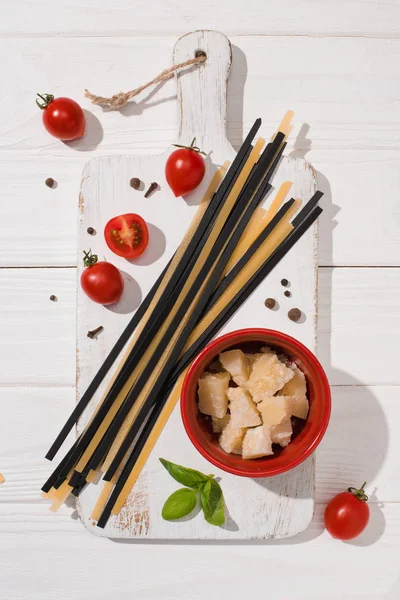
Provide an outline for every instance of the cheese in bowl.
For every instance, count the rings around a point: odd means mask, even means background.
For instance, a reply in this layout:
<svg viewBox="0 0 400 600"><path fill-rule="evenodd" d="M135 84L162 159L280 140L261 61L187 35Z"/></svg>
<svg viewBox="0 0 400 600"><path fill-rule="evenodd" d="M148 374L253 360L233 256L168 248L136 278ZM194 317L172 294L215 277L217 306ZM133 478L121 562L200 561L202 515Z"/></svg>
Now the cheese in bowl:
<svg viewBox="0 0 400 600"><path fill-rule="evenodd" d="M210 418L213 431L218 437L220 447L227 453L240 455L245 459L254 459L274 455L276 451L289 445L292 439L294 422L299 419L303 421L307 419L309 408L306 379L302 371L283 354L279 354L268 347L263 347L260 352L248 353L238 349L230 349L219 354L218 358L203 373L198 381L198 410Z"/></svg>

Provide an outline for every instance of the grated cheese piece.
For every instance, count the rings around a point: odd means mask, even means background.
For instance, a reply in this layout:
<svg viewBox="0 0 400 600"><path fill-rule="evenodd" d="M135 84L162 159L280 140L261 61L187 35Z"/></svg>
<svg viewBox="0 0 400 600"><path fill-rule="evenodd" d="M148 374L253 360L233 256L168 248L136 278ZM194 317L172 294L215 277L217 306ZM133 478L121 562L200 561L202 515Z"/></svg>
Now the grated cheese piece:
<svg viewBox="0 0 400 600"><path fill-rule="evenodd" d="M230 379L229 373L204 373L200 378L198 382L198 396L199 400L198 405L199 411L204 414L220 418L224 417L227 411L228 405L228 398L227 393L229 385Z"/></svg>
<svg viewBox="0 0 400 600"><path fill-rule="evenodd" d="M250 366L244 353L239 349L235 349L233 350L229 350L224 352L219 355L219 360L223 367L231 376L233 380L237 385L241 386L248 380L250 373Z"/></svg>
<svg viewBox="0 0 400 600"><path fill-rule="evenodd" d="M282 447L286 447L290 443L292 434L293 432L290 417L286 417L280 424L271 427L271 439L273 443L279 443Z"/></svg>
<svg viewBox="0 0 400 600"><path fill-rule="evenodd" d="M308 415L309 409L309 404L308 400L306 396L286 396L286 401L288 404L288 408L289 412L292 416L297 417L302 419L306 419Z"/></svg>
<svg viewBox="0 0 400 600"><path fill-rule="evenodd" d="M221 447L225 452L235 454L241 454L242 450L242 443L246 432L246 428L233 428L230 422L222 432L219 439L219 443Z"/></svg>
<svg viewBox="0 0 400 600"><path fill-rule="evenodd" d="M240 387L235 388L229 388L227 394L230 401L229 408L231 416L230 423L234 429L257 426L261 424L261 420L260 415L255 404L248 393Z"/></svg>
<svg viewBox="0 0 400 600"><path fill-rule="evenodd" d="M254 364L249 380L246 383L246 388L251 394L255 402L260 402L270 396L272 396L286 384L290 379L294 377L294 372L283 364L277 357L275 353L264 353Z"/></svg>
<svg viewBox="0 0 400 600"><path fill-rule="evenodd" d="M244 438L242 448L242 455L244 459L254 459L274 454L273 453L269 427L265 425L261 425L254 428L248 429Z"/></svg>
<svg viewBox="0 0 400 600"><path fill-rule="evenodd" d="M305 377L304 373L294 364L289 365L294 373L293 378L286 383L281 390L278 391L278 395L289 396L297 396L302 397L306 396L307 390L307 386Z"/></svg>
<svg viewBox="0 0 400 600"><path fill-rule="evenodd" d="M263 423L272 426L280 424L283 420L289 417L290 419L290 413L288 409L288 404L286 398L281 396L273 396L266 399L259 403L257 407L261 414Z"/></svg>

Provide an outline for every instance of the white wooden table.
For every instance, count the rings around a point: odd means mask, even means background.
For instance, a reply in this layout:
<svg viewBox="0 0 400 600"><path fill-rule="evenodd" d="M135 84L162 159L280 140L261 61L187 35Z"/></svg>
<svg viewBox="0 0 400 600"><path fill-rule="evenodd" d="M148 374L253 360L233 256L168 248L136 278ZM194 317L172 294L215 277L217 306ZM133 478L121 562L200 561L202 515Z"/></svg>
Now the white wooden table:
<svg viewBox="0 0 400 600"><path fill-rule="evenodd" d="M0 470L8 480L0 489L0 599L212 600L249 598L261 595L278 599L301 598L400 598L400 569L397 557L400 545L399 399L400 371L397 365L400 324L399 298L400 288L400 72L400 1L256 0L250 4L212 0L177 2L144 2L92 0L32 3L28 0L3 0L0 24L1 87L0 136L0 324ZM114 153L155 153L176 139L175 82L170 82L119 112L107 113L83 100L83 88L105 95L137 86L168 66L174 42L179 35L197 28L216 28L229 35L233 45L233 67L229 83L228 115L230 140L237 148L254 118L262 115L265 129L274 127L287 107L295 110L297 127L288 152L306 158L316 167L326 209L320 232L319 354L334 387L332 423L317 455L316 514L310 529L293 539L274 543L234 544L179 544L117 543L92 537L77 520L73 506L53 516L37 492L50 467L42 457L58 425L73 407L75 391L75 309L77 197L83 165L90 157ZM366 479L371 496L371 524L366 533L352 543L335 542L323 531L322 516L325 503L337 491ZM67 145L52 139L44 130L33 99L36 91L73 96L87 109L91 133L80 142ZM54 191L43 184L51 176L59 183ZM48 301L51 294L58 296L58 303Z"/></svg>

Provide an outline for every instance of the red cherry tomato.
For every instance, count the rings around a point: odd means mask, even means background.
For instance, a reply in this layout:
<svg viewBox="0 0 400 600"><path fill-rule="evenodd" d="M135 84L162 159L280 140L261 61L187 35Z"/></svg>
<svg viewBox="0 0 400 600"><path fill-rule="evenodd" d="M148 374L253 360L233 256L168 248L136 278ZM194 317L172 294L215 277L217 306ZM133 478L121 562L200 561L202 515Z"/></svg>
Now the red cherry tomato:
<svg viewBox="0 0 400 600"><path fill-rule="evenodd" d="M179 149L173 152L167 159L165 170L166 179L175 196L182 196L196 189L203 179L205 172L205 162L201 155L200 149L194 146L195 137L190 147L176 145Z"/></svg>
<svg viewBox="0 0 400 600"><path fill-rule="evenodd" d="M116 254L122 257L129 258L135 258L142 254L148 245L149 235L146 223L143 218L136 214L125 214L113 218L106 224L104 232L106 242L109 248Z"/></svg>
<svg viewBox="0 0 400 600"><path fill-rule="evenodd" d="M367 502L368 498L364 491L364 487L366 484L365 482L359 490L350 487L347 492L343 492L334 497L328 504L325 510L324 519L326 528L333 537L342 540L349 540L358 536L365 528L369 522L370 512Z"/></svg>
<svg viewBox="0 0 400 600"><path fill-rule="evenodd" d="M118 302L122 294L124 287L124 282L120 271L112 264L104 261L98 262L98 257L89 253L84 252L84 263L86 267L81 276L81 286L86 295L94 302L105 305L109 305Z"/></svg>
<svg viewBox="0 0 400 600"><path fill-rule="evenodd" d="M85 129L85 116L83 111L79 104L72 99L63 97L57 98L49 94L37 95L42 99L43 103L36 100L37 105L43 110L43 124L47 131L53 136L64 141L69 141L83 136Z"/></svg>

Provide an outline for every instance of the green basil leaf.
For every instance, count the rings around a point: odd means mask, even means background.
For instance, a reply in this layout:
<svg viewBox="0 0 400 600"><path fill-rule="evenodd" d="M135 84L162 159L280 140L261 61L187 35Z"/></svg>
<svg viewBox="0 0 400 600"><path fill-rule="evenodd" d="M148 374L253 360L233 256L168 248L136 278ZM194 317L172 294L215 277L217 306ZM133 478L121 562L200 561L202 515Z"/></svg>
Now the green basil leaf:
<svg viewBox="0 0 400 600"><path fill-rule="evenodd" d="M188 487L196 489L203 484L210 480L211 476L207 476L198 471L192 469L186 468L180 465L175 464L164 459L160 458L159 460L173 478L178 482Z"/></svg>
<svg viewBox="0 0 400 600"><path fill-rule="evenodd" d="M200 500L201 506L203 510L206 521L212 525L221 526L225 521L225 504L222 489L215 479L210 479L203 487L201 491Z"/></svg>
<svg viewBox="0 0 400 600"><path fill-rule="evenodd" d="M173 493L166 501L162 510L162 517L166 520L175 520L183 517L192 512L196 505L197 499L197 491L189 488L181 488Z"/></svg>

